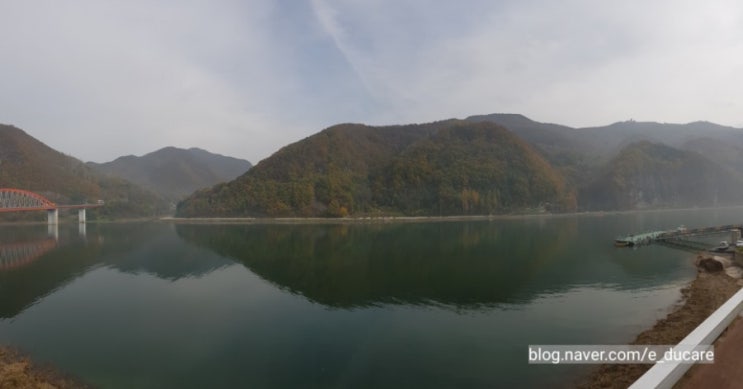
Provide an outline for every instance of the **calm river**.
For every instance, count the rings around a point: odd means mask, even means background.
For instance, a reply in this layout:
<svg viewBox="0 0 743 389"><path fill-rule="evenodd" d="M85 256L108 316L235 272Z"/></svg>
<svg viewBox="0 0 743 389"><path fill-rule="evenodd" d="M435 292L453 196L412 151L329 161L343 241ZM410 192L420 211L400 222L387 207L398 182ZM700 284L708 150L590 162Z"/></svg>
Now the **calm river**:
<svg viewBox="0 0 743 389"><path fill-rule="evenodd" d="M527 344L625 344L662 317L680 297L680 288L694 278L693 254L654 245L635 250L613 248L612 241L616 235L647 230L735 223L743 221L743 208L728 209L553 217L531 217L490 221L330 225L176 225L164 223L89 224L84 236L73 223L59 227L58 239L48 238L46 226L0 226L0 344L18 347L39 362L52 364L97 386L108 388L303 387L568 387L593 366L528 365Z"/></svg>

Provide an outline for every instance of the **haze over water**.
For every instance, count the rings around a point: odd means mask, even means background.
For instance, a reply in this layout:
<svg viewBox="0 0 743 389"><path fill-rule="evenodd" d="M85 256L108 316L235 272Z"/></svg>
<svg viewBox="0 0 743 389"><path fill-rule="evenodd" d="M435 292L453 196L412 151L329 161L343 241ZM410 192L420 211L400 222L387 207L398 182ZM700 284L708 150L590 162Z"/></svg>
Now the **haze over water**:
<svg viewBox="0 0 743 389"><path fill-rule="evenodd" d="M22 263L0 269L0 343L19 347L39 362L47 362L101 387L476 387L569 385L592 367L527 365L528 344L625 344L662 317L680 297L680 289L694 277L693 254L657 246L644 247L637 250L613 248L612 240L618 235L648 230L736 223L743 218L743 208L581 216L529 217L488 221L379 224L273 225L174 225L162 223L90 224L83 238L75 225L62 225L57 245L47 245L46 226L0 226L4 254L25 246L31 254Z"/></svg>

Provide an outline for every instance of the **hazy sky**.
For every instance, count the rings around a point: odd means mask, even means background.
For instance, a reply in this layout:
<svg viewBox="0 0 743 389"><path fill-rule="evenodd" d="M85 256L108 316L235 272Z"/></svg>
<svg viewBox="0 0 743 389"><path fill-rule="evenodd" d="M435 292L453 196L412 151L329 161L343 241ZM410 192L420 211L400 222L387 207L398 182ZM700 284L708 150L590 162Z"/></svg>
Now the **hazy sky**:
<svg viewBox="0 0 743 389"><path fill-rule="evenodd" d="M0 0L0 123L14 124L56 149L86 161L104 162L128 154L142 155L165 146L196 147L257 162L282 147L340 122L360 122L374 125L422 122L496 112L521 113L535 120L579 127L608 124L628 119L683 123L701 119L737 127L743 125L743 3L738 1L633 1L471 0L451 1L395 0L207 0L203 1L69 0Z"/></svg>

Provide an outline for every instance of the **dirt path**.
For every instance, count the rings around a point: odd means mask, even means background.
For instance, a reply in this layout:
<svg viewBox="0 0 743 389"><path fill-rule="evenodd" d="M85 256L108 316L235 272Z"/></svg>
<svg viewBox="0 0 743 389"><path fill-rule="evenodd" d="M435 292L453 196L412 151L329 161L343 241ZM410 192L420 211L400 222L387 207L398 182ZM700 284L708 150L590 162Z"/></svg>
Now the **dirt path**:
<svg viewBox="0 0 743 389"><path fill-rule="evenodd" d="M737 318L721 336L715 343L715 361L713 364L697 365L693 366L682 379L674 387L679 389L710 388L722 389L729 388L740 388L743 381L743 349L740 348L743 343L743 320Z"/></svg>

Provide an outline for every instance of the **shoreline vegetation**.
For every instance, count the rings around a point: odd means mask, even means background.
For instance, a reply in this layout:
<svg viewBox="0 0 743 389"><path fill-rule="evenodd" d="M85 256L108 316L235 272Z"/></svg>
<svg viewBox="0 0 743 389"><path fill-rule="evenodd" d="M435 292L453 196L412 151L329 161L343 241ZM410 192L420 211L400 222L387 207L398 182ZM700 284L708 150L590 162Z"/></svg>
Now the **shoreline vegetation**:
<svg viewBox="0 0 743 389"><path fill-rule="evenodd" d="M6 346L0 346L0 388L29 388L52 389L83 389L91 387L79 379L62 372L51 366L37 364L16 350Z"/></svg>
<svg viewBox="0 0 743 389"><path fill-rule="evenodd" d="M595 211L556 212L545 212L539 211L496 214L433 216L411 216L387 214L364 215L340 217L215 217L180 217L169 215L129 218L120 218L90 219L85 224L98 224L159 221L177 223L212 224L331 224L416 222L439 222L509 220L528 218L557 218L581 216L586 217L601 217L615 215L642 213L656 213L698 210L710 210L743 208L743 204L734 206L666 208ZM26 225L47 224L46 220L38 220L6 221L0 220L0 225ZM72 218L68 220L60 218L59 224L77 224L77 219ZM627 233L633 233L641 231L627 231Z"/></svg>
<svg viewBox="0 0 743 389"><path fill-rule="evenodd" d="M406 222L439 222L509 220L528 218L556 218L582 216L587 217L601 217L613 215L640 213L653 213L672 212L692 210L706 210L740 208L743 207L743 205L738 206L703 207L695 208L670 208L627 210L599 211L567 212L554 213L550 212L544 212L479 215L429 216L372 215L364 216L330 217L187 217L165 216L157 220L178 223L209 224L217 224L221 223L232 224L302 224L383 223ZM627 231L633 233L638 231Z"/></svg>

